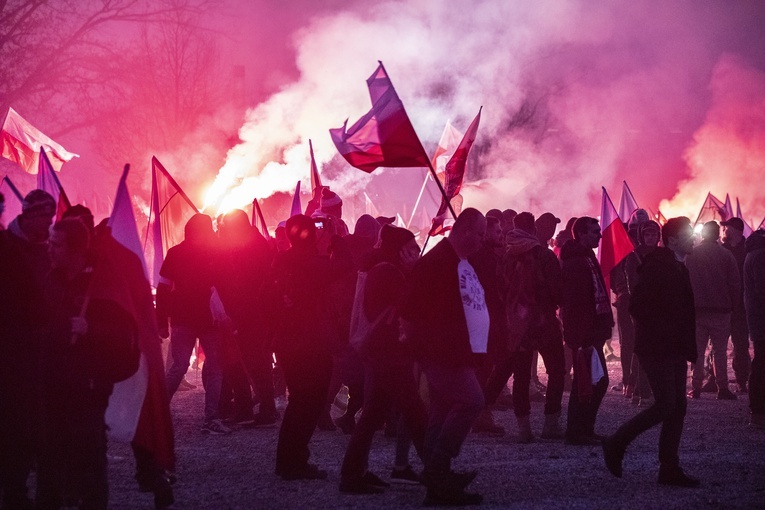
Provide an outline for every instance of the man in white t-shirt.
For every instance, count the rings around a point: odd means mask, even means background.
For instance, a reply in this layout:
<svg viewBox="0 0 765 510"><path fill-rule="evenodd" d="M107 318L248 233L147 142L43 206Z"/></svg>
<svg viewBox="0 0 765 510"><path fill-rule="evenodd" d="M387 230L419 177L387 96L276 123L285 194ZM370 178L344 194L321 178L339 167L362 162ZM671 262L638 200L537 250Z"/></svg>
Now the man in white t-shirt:
<svg viewBox="0 0 765 510"><path fill-rule="evenodd" d="M486 219L477 209L469 208L463 211L457 219L448 238L444 239L415 265L410 282L411 286L405 300L402 315L407 340L412 343L429 384L430 406L429 421L425 439L425 469L423 473L423 483L428 489L425 504L463 505L481 503L481 495L464 492L465 487L475 478L476 472L458 473L451 471L451 460L459 454L461 446L484 405L483 393L475 372L480 357L486 353L489 327L489 316L482 287L475 270L467 260L480 249L486 231Z"/></svg>

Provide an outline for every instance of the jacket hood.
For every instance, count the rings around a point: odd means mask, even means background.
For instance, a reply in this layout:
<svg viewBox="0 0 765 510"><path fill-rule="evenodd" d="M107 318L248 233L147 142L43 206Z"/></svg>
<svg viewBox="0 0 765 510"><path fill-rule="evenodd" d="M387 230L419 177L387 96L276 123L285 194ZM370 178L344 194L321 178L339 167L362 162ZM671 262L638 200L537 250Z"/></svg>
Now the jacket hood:
<svg viewBox="0 0 765 510"><path fill-rule="evenodd" d="M748 253L752 251L761 249L765 248L765 230L757 230L752 233L745 241L746 252Z"/></svg>
<svg viewBox="0 0 765 510"><path fill-rule="evenodd" d="M570 239L565 243L561 249L560 256L561 260L578 257L585 256L590 256L594 255L592 249L588 248L574 239Z"/></svg>
<svg viewBox="0 0 765 510"><path fill-rule="evenodd" d="M514 255L524 253L540 245L540 243L537 237L520 229L514 229L507 234L506 242L507 244L507 254Z"/></svg>

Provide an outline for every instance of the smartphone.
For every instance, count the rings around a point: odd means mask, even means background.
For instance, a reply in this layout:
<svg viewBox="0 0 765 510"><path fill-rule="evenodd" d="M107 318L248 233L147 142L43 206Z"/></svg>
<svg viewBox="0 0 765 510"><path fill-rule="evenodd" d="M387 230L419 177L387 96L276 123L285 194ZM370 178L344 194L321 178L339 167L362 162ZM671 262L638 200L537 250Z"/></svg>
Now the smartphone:
<svg viewBox="0 0 765 510"><path fill-rule="evenodd" d="M323 229L324 227L324 221L320 219L316 219L318 220L315 220L315 227L318 229Z"/></svg>

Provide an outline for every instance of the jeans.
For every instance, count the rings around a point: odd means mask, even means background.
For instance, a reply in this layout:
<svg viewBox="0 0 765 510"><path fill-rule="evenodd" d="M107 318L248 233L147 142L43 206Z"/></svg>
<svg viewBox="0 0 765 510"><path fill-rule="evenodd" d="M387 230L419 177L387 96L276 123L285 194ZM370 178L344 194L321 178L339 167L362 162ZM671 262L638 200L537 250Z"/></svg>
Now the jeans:
<svg viewBox="0 0 765 510"><path fill-rule="evenodd" d="M419 454L424 455L423 449L427 416L419 394L412 363L396 363L364 362L365 379L364 386L364 405L361 416L350 438L341 470L341 477L348 480L360 479L368 469L369 452L374 434L384 423L389 410L393 406L400 412L411 435L412 441Z"/></svg>
<svg viewBox="0 0 765 510"><path fill-rule="evenodd" d="M622 425L612 437L619 449L624 450L638 435L660 423L662 424L659 440L659 461L663 468L679 467L678 451L686 412L686 385L687 363L683 358L669 359L640 357L641 366L645 371L656 400L652 406L644 410Z"/></svg>
<svg viewBox="0 0 765 510"><path fill-rule="evenodd" d="M471 429L473 422L480 413L486 403L473 367L452 367L424 361L422 367L428 382L430 401L429 420L425 438L425 469L431 471L449 470L451 459L457 456L463 443ZM530 369L525 372L530 379Z"/></svg>
<svg viewBox="0 0 765 510"><path fill-rule="evenodd" d="M260 401L259 412L272 413L276 411L274 396L273 371L273 353L269 344L262 338L262 334L252 328L242 328L235 337L238 346L245 371Z"/></svg>
<svg viewBox="0 0 765 510"><path fill-rule="evenodd" d="M634 324L631 316L629 312L629 299L624 299L629 296L625 296L617 301L616 311L617 313L617 324L619 333L620 351L620 361L622 369L622 382L624 386L630 385L634 387L637 382L638 376L637 372L633 373L633 357L636 333Z"/></svg>
<svg viewBox="0 0 765 510"><path fill-rule="evenodd" d="M727 349L731 326L731 313L707 312L697 310L696 319L696 340L698 356L698 361L692 366L692 388L699 391L703 384L705 354L707 345L711 342L715 376L719 388L727 388L728 383L727 366Z"/></svg>
<svg viewBox="0 0 765 510"><path fill-rule="evenodd" d="M574 374L567 415L567 422L566 439L575 440L594 435L594 427L598 410L609 384L608 374L602 345L594 347L600 360L604 375L593 387L593 394L587 397L579 397L579 379L589 374L578 373L578 363L574 362Z"/></svg>
<svg viewBox="0 0 765 510"><path fill-rule="evenodd" d="M545 341L540 344L538 351L543 360L548 378L544 411L545 415L555 414L561 411L561 405L564 388L565 364L565 359L563 343L561 338L553 338Z"/></svg>
<svg viewBox="0 0 765 510"><path fill-rule="evenodd" d="M166 380L168 395L172 398L189 367L190 359L197 337L205 353L205 360L202 371L202 378L205 394L204 418L206 422L219 418L219 405L221 394L223 375L222 371L221 342L220 335L212 329L202 331L186 326L179 325L172 327L170 347L170 354L171 364L166 375Z"/></svg>
<svg viewBox="0 0 765 510"><path fill-rule="evenodd" d="M518 417L529 416L531 409L529 395L533 351L519 351L511 353L504 359L496 364L485 386L484 395L485 402L492 404L496 401L511 376L513 376L513 385L512 394L514 414Z"/></svg>
<svg viewBox="0 0 765 510"><path fill-rule="evenodd" d="M731 342L733 345L733 355L732 366L737 384L746 383L750 374L751 361L749 349L750 344L747 320L743 304L740 304L738 308L735 308L731 316Z"/></svg>

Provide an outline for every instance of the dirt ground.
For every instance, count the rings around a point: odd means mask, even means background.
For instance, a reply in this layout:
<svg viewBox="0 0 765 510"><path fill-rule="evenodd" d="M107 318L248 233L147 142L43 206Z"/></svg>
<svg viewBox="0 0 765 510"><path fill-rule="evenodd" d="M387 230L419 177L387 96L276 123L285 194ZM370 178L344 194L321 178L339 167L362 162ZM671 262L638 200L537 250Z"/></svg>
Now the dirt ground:
<svg viewBox="0 0 765 510"><path fill-rule="evenodd" d="M688 473L703 480L700 489L686 489L660 486L656 483L658 427L647 432L632 444L625 457L623 479L614 478L605 468L600 447L566 446L560 441L539 440L530 444L514 443L515 423L512 411L495 412L496 419L508 432L501 438L471 433L453 467L480 471L470 490L484 494L483 508L608 509L765 509L765 431L748 426L748 400L744 394L736 401L717 401L714 394L704 393L701 400L690 400L680 452L682 465ZM204 395L198 370L189 372L188 377L199 389L177 393L170 405L175 425L178 481L174 487L177 509L328 508L419 508L426 492L422 486L395 484L382 495L362 496L341 494L338 490L340 464L349 438L340 431L315 433L311 444L312 461L329 472L329 480L284 482L273 474L278 427L236 431L228 436L208 436L200 433ZM134 460L127 444L111 444L109 448L110 508L121 509L153 509L153 495L139 493L134 478ZM596 427L598 433L609 434L639 410L616 392L609 391L602 405ZM377 434L370 458L370 469L387 480L393 463L395 440ZM543 403L532 403L532 425L537 435L542 429ZM621 370L618 362L608 362L611 386L620 380ZM412 464L419 470L422 466L412 450ZM569 396L564 394L564 411ZM341 413L333 407L333 416ZM545 380L543 367L539 376Z"/></svg>

